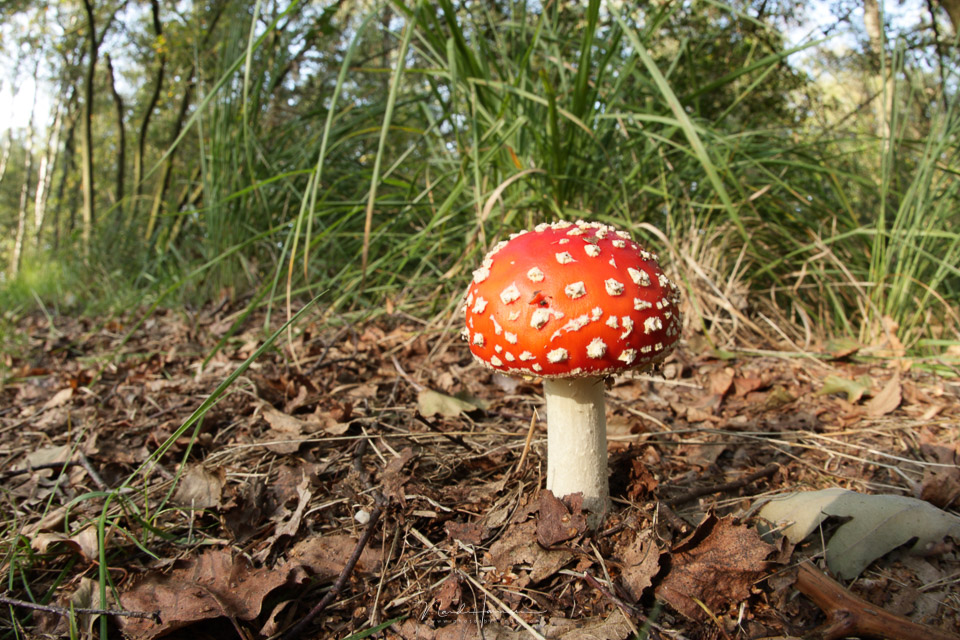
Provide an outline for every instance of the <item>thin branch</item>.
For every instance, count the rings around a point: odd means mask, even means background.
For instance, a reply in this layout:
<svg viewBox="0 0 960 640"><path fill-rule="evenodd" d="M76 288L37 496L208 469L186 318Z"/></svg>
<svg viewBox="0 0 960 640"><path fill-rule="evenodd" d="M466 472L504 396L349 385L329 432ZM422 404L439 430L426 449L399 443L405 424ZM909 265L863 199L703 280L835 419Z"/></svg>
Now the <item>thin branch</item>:
<svg viewBox="0 0 960 640"><path fill-rule="evenodd" d="M150 619L159 624L161 621L159 611L151 612L129 611L106 609L84 608L67 608L51 605L45 605L11 598L4 596L0 596L0 604L4 604L22 608L32 609L63 616L68 616L72 614L109 615L138 618Z"/></svg>
<svg viewBox="0 0 960 640"><path fill-rule="evenodd" d="M283 636L283 640L292 640L300 636L304 629L334 600L345 585L360 558L363 550L371 538L382 512L381 507L376 507L371 514L370 519L352 554L337 579L332 588L321 601L316 604L305 617Z"/></svg>
<svg viewBox="0 0 960 640"><path fill-rule="evenodd" d="M957 636L939 629L915 623L908 619L884 610L861 598L852 594L840 584L808 563L800 564L796 588L812 600L825 614L826 622L805 636L817 640L836 640L850 636L877 638L886 638L890 640L956 640Z"/></svg>
<svg viewBox="0 0 960 640"><path fill-rule="evenodd" d="M686 640L686 637L676 632L670 631L652 621L641 609L623 600L609 590L605 588L603 584L586 570L582 575L589 585L618 607L628 617L632 615L641 621L646 626L656 631L667 635L677 640Z"/></svg>
<svg viewBox="0 0 960 640"><path fill-rule="evenodd" d="M733 491L747 486L760 479L769 477L775 474L780 468L779 463L771 463L762 469L754 473L743 477L737 480L717 485L696 488L666 501L666 504L671 507L675 507L684 504L702 496Z"/></svg>
<svg viewBox="0 0 960 640"><path fill-rule="evenodd" d="M26 467L0 471L0 480L6 480L20 475L29 474L39 470L58 469L65 469L74 466L79 466L82 464L77 461L60 461L58 462L43 463L35 465L30 465Z"/></svg>

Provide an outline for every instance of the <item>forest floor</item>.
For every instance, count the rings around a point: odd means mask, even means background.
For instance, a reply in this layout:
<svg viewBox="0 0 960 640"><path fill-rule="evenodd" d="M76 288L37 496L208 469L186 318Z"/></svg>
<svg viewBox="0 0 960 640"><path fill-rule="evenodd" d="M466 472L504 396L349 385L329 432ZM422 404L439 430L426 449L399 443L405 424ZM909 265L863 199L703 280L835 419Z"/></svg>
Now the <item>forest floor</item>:
<svg viewBox="0 0 960 640"><path fill-rule="evenodd" d="M714 353L701 341L689 341L655 374L617 378L608 391L612 510L596 532L588 529L575 499L558 500L542 489L547 462L540 383L496 376L474 363L452 324L434 327L398 315L360 326L304 321L246 368L199 422L186 421L263 342L263 317L252 317L206 362L207 356L240 314L220 309L158 311L135 329L136 317L95 325L89 319L26 317L17 326L18 342L0 361L0 463L3 578L2 637L62 637L72 630L56 607L141 612L148 616L106 615L109 637L155 638L363 637L448 640L464 638L751 638L804 636L823 624L821 637L842 637L840 607L865 620L881 609L896 624L920 623L953 638L960 630L960 535L960 378L838 347L829 354L765 352ZM804 541L761 537L756 506L771 495L831 488L924 500L889 503L837 512ZM842 521L864 523L852 545L823 549ZM851 558L867 568L843 569L842 586L823 582L823 572ZM75 613L76 633L99 633L100 615ZM797 521L812 507L797 505Z"/></svg>

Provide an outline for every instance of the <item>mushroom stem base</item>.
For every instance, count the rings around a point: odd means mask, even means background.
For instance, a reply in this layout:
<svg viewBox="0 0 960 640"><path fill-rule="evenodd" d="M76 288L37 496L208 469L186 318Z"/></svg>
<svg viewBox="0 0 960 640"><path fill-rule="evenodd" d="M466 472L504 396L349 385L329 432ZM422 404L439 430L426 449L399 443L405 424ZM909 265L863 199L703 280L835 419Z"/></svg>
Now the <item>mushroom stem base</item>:
<svg viewBox="0 0 960 640"><path fill-rule="evenodd" d="M583 377L570 379L545 379L544 386L547 407L548 449L547 488L558 497L579 493L583 493L583 508L599 516L598 523L609 507L609 499L604 389L604 380L598 377Z"/></svg>

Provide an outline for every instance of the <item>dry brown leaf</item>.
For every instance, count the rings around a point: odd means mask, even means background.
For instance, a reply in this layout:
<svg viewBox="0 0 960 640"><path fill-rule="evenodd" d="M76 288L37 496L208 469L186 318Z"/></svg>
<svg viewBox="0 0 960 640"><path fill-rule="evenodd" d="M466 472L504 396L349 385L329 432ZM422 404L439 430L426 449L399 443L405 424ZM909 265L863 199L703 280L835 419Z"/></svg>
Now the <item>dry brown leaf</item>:
<svg viewBox="0 0 960 640"><path fill-rule="evenodd" d="M347 403L346 408L342 408L333 412L327 409L318 406L315 412L308 417L307 424L311 431L321 430L325 433L333 436L342 435L348 431L350 427L350 414L353 406Z"/></svg>
<svg viewBox="0 0 960 640"><path fill-rule="evenodd" d="M348 536L308 537L292 549L286 562L278 567L253 568L245 557L225 549L207 550L195 558L178 562L170 573L154 571L143 576L121 595L120 604L127 609L137 611L159 611L161 624L147 619L123 618L118 620L124 633L135 640L147 640L167 634L200 621L224 616L250 621L259 616L266 596L275 589L286 584L301 584L311 579L331 580L339 575L358 541ZM355 568L355 573L368 575L380 569L379 555L369 548L365 548Z"/></svg>
<svg viewBox="0 0 960 640"><path fill-rule="evenodd" d="M260 635L267 638L277 636L282 630L285 625L280 619L281 615L294 601L292 600L286 600L276 604L273 608L268 616L266 621L260 630Z"/></svg>
<svg viewBox="0 0 960 640"><path fill-rule="evenodd" d="M607 616L575 619L563 618L551 618L543 631L543 635L548 638L560 640L621 640L633 636L633 629L621 610L615 609Z"/></svg>
<svg viewBox="0 0 960 640"><path fill-rule="evenodd" d="M47 410L65 405L72 397L74 393L74 389L68 386L67 388L60 390L43 405L43 410Z"/></svg>
<svg viewBox="0 0 960 640"><path fill-rule="evenodd" d="M537 538L540 544L548 549L579 536L586 530L587 524L586 518L582 513L582 494L576 494L572 496L566 496L564 500L558 499L551 490L546 490L540 495L539 508L539 516L537 520Z"/></svg>
<svg viewBox="0 0 960 640"><path fill-rule="evenodd" d="M300 526L303 515L308 505L312 496L312 492L308 488L310 483L308 478L305 475L296 489L298 496L298 503L295 509L277 528L274 535L274 539L286 535L292 536L295 535Z"/></svg>
<svg viewBox="0 0 960 640"><path fill-rule="evenodd" d="M41 554L48 553L54 544L62 544L83 556L87 562L95 562L99 555L99 541L97 528L93 526L87 526L70 536L54 532L46 533L38 533L31 541L31 547Z"/></svg>
<svg viewBox="0 0 960 640"><path fill-rule="evenodd" d="M437 617L444 618L455 612L463 597L463 592L460 578L456 573L452 573L441 585L436 591L429 608L435 612Z"/></svg>
<svg viewBox="0 0 960 640"><path fill-rule="evenodd" d="M956 504L960 497L960 444L942 442L928 429L923 429L919 436L921 451L938 466L926 466L917 497L941 508L946 508Z"/></svg>
<svg viewBox="0 0 960 640"><path fill-rule="evenodd" d="M333 578L339 575L357 545L357 539L351 536L337 535L333 536L316 536L308 537L296 544L288 553L288 559L285 567L289 570L302 566L314 576L325 578ZM363 549L354 570L358 574L373 574L380 570L380 553L368 545Z"/></svg>
<svg viewBox="0 0 960 640"><path fill-rule="evenodd" d="M407 464L415 455L410 447L405 447L401 451L399 456L394 458L388 463L383 472L382 482L383 488L383 495L388 498L396 498L401 504L405 504L405 498L402 493L402 487L412 476L401 473Z"/></svg>
<svg viewBox="0 0 960 640"><path fill-rule="evenodd" d="M635 502L641 501L651 494L656 489L659 484L647 465L641 457L636 457L631 460L631 466L629 472L629 479L627 487L627 495L629 499Z"/></svg>
<svg viewBox="0 0 960 640"><path fill-rule="evenodd" d="M120 617L118 622L124 634L137 640L148 640L171 632L199 621L223 616L251 620L259 615L264 598L273 590L286 582L289 572L267 568L253 569L243 556L234 556L229 550L206 550L197 558L177 563L173 571L168 574L153 572L146 574L121 595L120 602L125 609L137 611L159 611L161 623L146 619Z"/></svg>
<svg viewBox="0 0 960 640"><path fill-rule="evenodd" d="M66 462L70 458L71 448L68 444L60 446L55 446L45 447L32 451L25 456L24 463L20 468L29 468L41 465ZM45 477L49 477L53 475L53 470L49 469L44 469L33 472Z"/></svg>
<svg viewBox="0 0 960 640"><path fill-rule="evenodd" d="M195 509L217 508L220 504L223 489L226 481L226 472L222 467L212 471L199 464L193 466L182 476L172 499L174 504Z"/></svg>
<svg viewBox="0 0 960 640"><path fill-rule="evenodd" d="M635 603L639 601L644 590L652 585L652 580L659 570L660 552L651 529L638 534L630 543L624 544L618 552L622 562L622 568L620 578L622 586Z"/></svg>
<svg viewBox="0 0 960 640"><path fill-rule="evenodd" d="M476 640L481 637L485 640L528 640L531 636L525 631L515 631L495 623L486 622L481 627L476 614L471 612L457 616L456 622L437 628L410 618L391 628L404 640Z"/></svg>
<svg viewBox="0 0 960 640"><path fill-rule="evenodd" d="M762 541L755 529L735 523L732 517L722 519L710 514L694 532L671 549L671 566L668 574L656 589L657 597L664 600L683 615L693 620L703 620L708 616L697 602L701 602L712 612L724 612L729 605L745 600L749 596L751 586L765 574L768 564L766 559L776 548Z"/></svg>
<svg viewBox="0 0 960 640"><path fill-rule="evenodd" d="M762 378L757 377L736 376L733 381L735 392L735 396L739 397L743 397L752 392L762 388L767 384Z"/></svg>
<svg viewBox="0 0 960 640"><path fill-rule="evenodd" d="M725 367L712 371L709 375L709 388L712 394L722 397L728 393L734 381L735 373L731 367Z"/></svg>
<svg viewBox="0 0 960 640"><path fill-rule="evenodd" d="M392 628L404 640L476 640L480 637L484 640L527 640L532 637L527 630L513 630L495 623L487 622L479 623L474 612L466 612L459 615L454 623L438 628L410 619ZM574 619L555 617L537 629L543 636L552 640L622 640L631 636L633 631L628 621L621 611L615 609L609 616Z"/></svg>
<svg viewBox="0 0 960 640"><path fill-rule="evenodd" d="M422 389L418 394L418 410L423 417L431 417L438 414L446 418L453 419L459 417L461 413L477 410L477 406L469 401L453 396L437 392L430 389Z"/></svg>
<svg viewBox="0 0 960 640"><path fill-rule="evenodd" d="M463 523L448 521L444 524L444 529L449 537L467 544L478 545L482 544L484 528L479 522Z"/></svg>
<svg viewBox="0 0 960 640"><path fill-rule="evenodd" d="M264 438L269 441L265 448L280 454L289 454L297 451L303 439L302 435L306 426L301 420L266 406L263 411L263 417L270 426L269 430L264 434Z"/></svg>
<svg viewBox="0 0 960 640"><path fill-rule="evenodd" d="M900 378L899 374L895 374L890 380L865 406L868 415L872 417L877 417L888 414L895 410L901 403L902 395Z"/></svg>
<svg viewBox="0 0 960 640"><path fill-rule="evenodd" d="M82 577L75 591L68 595L60 598L60 605L66 608L88 609L114 608L115 602L111 589L107 591L107 606L103 607L100 603L100 591L98 582L88 577ZM69 618L65 616L49 614L40 612L37 631L48 634L52 637L70 637ZM100 617L92 614L77 614L75 618L77 627L84 638L93 638L93 625Z"/></svg>
<svg viewBox="0 0 960 640"><path fill-rule="evenodd" d="M531 581L536 583L554 574L570 561L574 556L572 552L564 549L550 550L544 549L536 540L537 523L532 520L518 524L510 525L499 539L490 546L489 557L490 561L501 574L506 574L514 565L527 564L531 565L530 574Z"/></svg>

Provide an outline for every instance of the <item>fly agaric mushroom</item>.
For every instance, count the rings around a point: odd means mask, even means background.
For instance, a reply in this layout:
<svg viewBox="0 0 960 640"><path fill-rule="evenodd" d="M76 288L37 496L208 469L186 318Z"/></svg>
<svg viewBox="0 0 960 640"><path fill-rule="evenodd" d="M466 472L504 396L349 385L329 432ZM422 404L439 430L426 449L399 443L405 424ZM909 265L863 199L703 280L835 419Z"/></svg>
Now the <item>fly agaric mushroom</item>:
<svg viewBox="0 0 960 640"><path fill-rule="evenodd" d="M609 504L604 396L604 379L625 370L647 368L662 360L676 346L681 330L678 288L661 272L656 255L641 248L627 233L603 224L581 221L538 225L533 231L520 232L495 246L485 257L466 293L464 336L474 357L486 366L501 373L543 378L547 409L548 443L547 488L559 497L582 492L584 508L602 516Z"/></svg>

